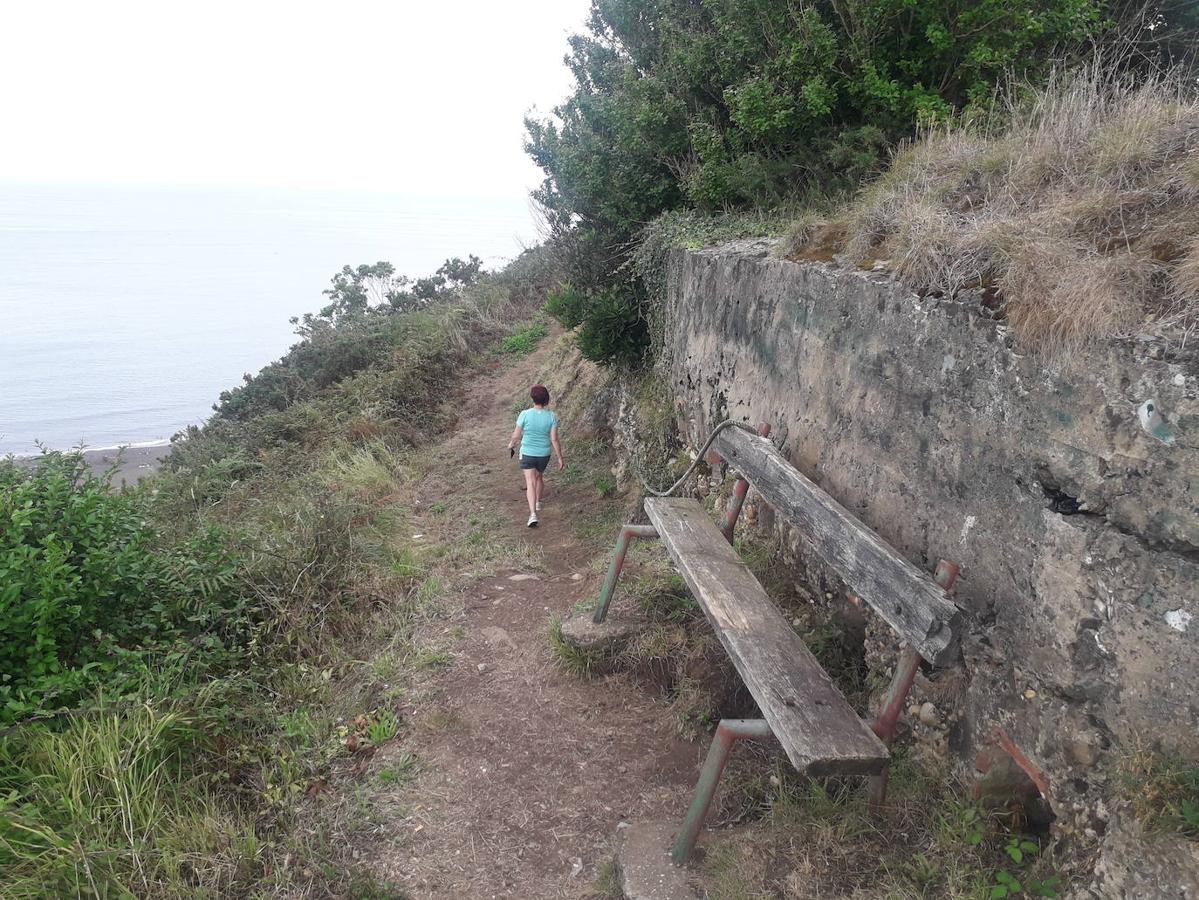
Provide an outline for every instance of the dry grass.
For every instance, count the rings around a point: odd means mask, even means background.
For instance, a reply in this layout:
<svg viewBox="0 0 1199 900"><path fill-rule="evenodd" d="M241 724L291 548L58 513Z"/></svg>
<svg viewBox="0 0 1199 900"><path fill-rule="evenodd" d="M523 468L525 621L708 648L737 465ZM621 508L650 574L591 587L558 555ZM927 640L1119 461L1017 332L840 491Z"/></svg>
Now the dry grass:
<svg viewBox="0 0 1199 900"><path fill-rule="evenodd" d="M1042 349L1069 348L1091 340L1145 331L1188 330L1199 318L1199 101L1182 78L1169 75L1132 80L1096 63L1084 71L1061 75L1029 100L1009 103L998 119L1008 124L987 133L963 124L933 133L899 151L889 172L864 191L848 211L822 226L801 222L788 256L802 259L834 237L849 259L862 266L887 259L903 282L918 292L953 294L965 288L988 287L997 294L1004 315L1025 344Z"/></svg>

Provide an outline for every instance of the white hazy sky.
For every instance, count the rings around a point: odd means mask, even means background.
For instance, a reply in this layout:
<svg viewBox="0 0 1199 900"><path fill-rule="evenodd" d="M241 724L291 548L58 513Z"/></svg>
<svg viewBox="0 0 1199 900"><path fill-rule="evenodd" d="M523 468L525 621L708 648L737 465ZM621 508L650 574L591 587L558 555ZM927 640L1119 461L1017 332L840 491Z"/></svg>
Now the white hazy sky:
<svg viewBox="0 0 1199 900"><path fill-rule="evenodd" d="M447 0L375 2L364 0L249 0L184 3L179 0L16 0L0 5L0 26L7 40L0 58L0 179L10 181L96 181L366 189L414 194L509 197L523 194L541 178L522 150L522 117L532 106L545 113L569 91L570 77L562 62L568 33L582 29L588 0Z"/></svg>

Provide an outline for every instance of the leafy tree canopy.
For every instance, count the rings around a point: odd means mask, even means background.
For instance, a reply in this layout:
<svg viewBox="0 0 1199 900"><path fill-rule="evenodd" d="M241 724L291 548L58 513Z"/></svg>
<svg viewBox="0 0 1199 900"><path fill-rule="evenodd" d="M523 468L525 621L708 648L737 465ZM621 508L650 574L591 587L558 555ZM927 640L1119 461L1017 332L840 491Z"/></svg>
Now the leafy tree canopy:
<svg viewBox="0 0 1199 900"><path fill-rule="evenodd" d="M590 306L612 320L612 290L631 241L642 226L663 211L688 206L705 211L784 204L816 189L825 194L852 187L877 168L890 147L925 123L985 112L1001 79L1010 75L1034 83L1074 48L1087 47L1122 25L1150 43L1172 40L1181 21L1175 0L1164 0L1151 8L1105 0L604 0L593 0L586 33L572 36L565 61L575 77L575 90L551 117L526 119L526 150L547 176L534 195L562 247L574 248L569 264L585 324ZM638 303L638 287L627 282L620 286L627 304Z"/></svg>
<svg viewBox="0 0 1199 900"><path fill-rule="evenodd" d="M816 0L593 0L587 34L572 36L566 61L577 81L575 92L549 119L527 121L527 149L548 177L536 196L559 225L576 223L628 231L662 211L686 203L708 210L780 201L812 184L852 183L877 164L881 150L925 122L988 103L999 79L1008 72L1035 78L1057 50L1081 44L1110 22L1104 0Z"/></svg>

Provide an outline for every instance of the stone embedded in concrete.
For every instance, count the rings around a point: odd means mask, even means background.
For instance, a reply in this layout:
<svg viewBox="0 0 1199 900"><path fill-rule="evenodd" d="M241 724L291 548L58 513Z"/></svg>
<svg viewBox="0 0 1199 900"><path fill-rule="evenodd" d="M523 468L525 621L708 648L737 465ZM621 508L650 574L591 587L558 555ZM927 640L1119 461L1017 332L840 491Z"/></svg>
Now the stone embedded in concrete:
<svg viewBox="0 0 1199 900"><path fill-rule="evenodd" d="M1183 900L1199 897L1199 843L1174 835L1157 835L1147 841L1127 810L1121 810L1111 816L1094 872L1094 881L1089 896L1109 900L1130 900L1134 898L1176 898Z"/></svg>
<svg viewBox="0 0 1199 900"><path fill-rule="evenodd" d="M920 707L918 713L918 717L921 723L929 727L934 727L940 723L940 715L935 705L930 702L925 702Z"/></svg>
<svg viewBox="0 0 1199 900"><path fill-rule="evenodd" d="M673 865L670 854L677 825L661 823L637 823L622 826L616 861L621 889L626 900L695 900L696 895L689 886L686 871Z"/></svg>
<svg viewBox="0 0 1199 900"><path fill-rule="evenodd" d="M610 615L603 623L595 624L592 619L593 614L589 612L575 615L561 622L561 638L573 647L582 651L612 655L623 649L645 626L642 622L617 618Z"/></svg>

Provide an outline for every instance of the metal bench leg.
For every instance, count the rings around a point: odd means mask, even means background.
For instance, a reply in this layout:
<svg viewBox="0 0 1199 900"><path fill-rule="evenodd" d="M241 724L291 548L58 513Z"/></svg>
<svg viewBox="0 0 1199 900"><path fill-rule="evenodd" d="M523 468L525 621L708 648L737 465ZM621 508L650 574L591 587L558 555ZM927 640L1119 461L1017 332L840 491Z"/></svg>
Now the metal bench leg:
<svg viewBox="0 0 1199 900"><path fill-rule="evenodd" d="M746 478L739 478L735 483L732 497L723 522L721 526L721 530L729 544L733 544L734 538L734 530L750 485ZM764 423L759 426L758 433L763 437L769 436L772 427L768 424Z"/></svg>
<svg viewBox="0 0 1199 900"><path fill-rule="evenodd" d="M615 551L606 576L593 620L595 624L601 624L604 620L614 595L617 582L621 574L629 547L633 538L653 538L658 536L657 530L651 525L626 525L621 528L616 544Z"/></svg>
<svg viewBox="0 0 1199 900"><path fill-rule="evenodd" d="M740 740L766 740L774 737L765 719L722 719L718 726L698 781L693 801L675 841L672 852L672 860L675 865L681 865L689 859L701 830L717 786L734 744Z"/></svg>
<svg viewBox="0 0 1199 900"><path fill-rule="evenodd" d="M871 728L884 744L889 745L894 737L899 718L916 675L924 659L911 647L903 646L894 676L879 714L871 724ZM870 776L868 801L871 811L878 812L885 803L889 776L889 766L877 776ZM961 569L956 564L940 559L934 573L934 581L947 591L952 587Z"/></svg>

